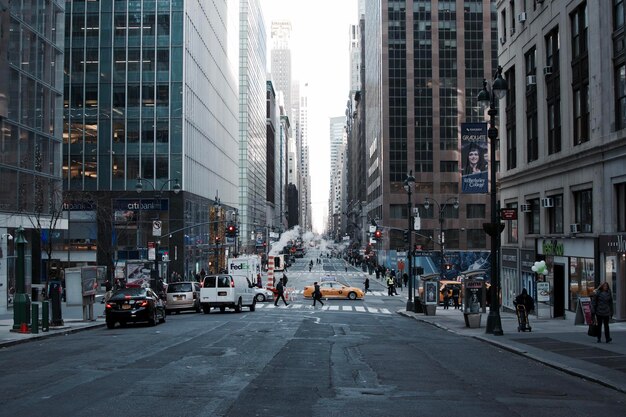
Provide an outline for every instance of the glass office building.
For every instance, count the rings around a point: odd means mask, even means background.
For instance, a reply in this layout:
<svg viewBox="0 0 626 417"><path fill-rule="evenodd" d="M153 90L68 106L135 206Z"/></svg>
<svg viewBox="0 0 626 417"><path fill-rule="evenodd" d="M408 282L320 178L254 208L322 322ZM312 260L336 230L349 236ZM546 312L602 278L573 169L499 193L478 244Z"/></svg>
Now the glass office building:
<svg viewBox="0 0 626 417"><path fill-rule="evenodd" d="M170 270L182 274L208 267L212 228L208 222L219 196L222 211L237 204L238 137L236 48L232 50L227 34L237 37L237 9L229 10L228 1L206 2L200 0L86 1L66 1L63 155L63 177L67 198L71 202L70 219L68 263L96 262L110 266L116 261L147 258L149 242L156 242L158 258L170 254ZM161 221L163 236L153 233L154 220ZM141 195L135 192L138 177L143 178ZM176 194L172 191L178 182L183 191ZM96 259L92 244L96 237L98 242Z"/></svg>

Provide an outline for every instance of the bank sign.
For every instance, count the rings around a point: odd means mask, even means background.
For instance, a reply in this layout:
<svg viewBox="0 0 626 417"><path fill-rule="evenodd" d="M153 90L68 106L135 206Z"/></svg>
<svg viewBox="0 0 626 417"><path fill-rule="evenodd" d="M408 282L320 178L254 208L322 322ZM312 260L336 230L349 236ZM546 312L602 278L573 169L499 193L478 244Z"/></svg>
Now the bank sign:
<svg viewBox="0 0 626 417"><path fill-rule="evenodd" d="M160 199L118 199L114 200L114 210L121 211L169 211L169 199L165 198Z"/></svg>

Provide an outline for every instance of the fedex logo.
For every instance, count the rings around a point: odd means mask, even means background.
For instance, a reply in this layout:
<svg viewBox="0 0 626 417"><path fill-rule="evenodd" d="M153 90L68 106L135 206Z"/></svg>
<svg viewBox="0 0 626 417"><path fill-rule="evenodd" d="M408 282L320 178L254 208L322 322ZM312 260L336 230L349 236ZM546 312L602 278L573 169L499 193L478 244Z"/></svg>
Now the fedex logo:
<svg viewBox="0 0 626 417"><path fill-rule="evenodd" d="M238 264L232 263L230 265L230 269L233 270L245 270L249 269L249 267L247 263L242 263Z"/></svg>

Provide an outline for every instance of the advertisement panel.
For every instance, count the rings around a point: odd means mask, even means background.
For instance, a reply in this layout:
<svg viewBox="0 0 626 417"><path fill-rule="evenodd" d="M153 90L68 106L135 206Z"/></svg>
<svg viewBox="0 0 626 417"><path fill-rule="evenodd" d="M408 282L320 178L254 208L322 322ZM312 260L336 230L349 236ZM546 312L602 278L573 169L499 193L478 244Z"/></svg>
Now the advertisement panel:
<svg viewBox="0 0 626 417"><path fill-rule="evenodd" d="M462 185L462 193L488 193L488 160L487 123L461 123L461 127Z"/></svg>

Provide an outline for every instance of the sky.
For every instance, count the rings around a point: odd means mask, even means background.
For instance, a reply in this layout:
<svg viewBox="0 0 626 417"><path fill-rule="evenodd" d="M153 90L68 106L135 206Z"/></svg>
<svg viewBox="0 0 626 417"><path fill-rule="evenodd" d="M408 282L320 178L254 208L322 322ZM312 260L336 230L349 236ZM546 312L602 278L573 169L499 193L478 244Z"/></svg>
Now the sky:
<svg viewBox="0 0 626 417"><path fill-rule="evenodd" d="M292 80L299 80L302 94L304 84L308 82L309 108L309 132L308 139L309 143L313 232L322 232L328 211L330 171L330 117L344 116L349 93L349 26L358 23L357 0L322 0L308 1L286 0L259 0L264 14L268 36L268 51L271 46L269 38L272 20L290 20L292 25Z"/></svg>

